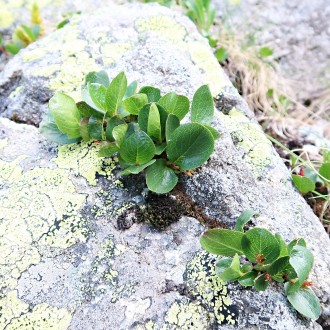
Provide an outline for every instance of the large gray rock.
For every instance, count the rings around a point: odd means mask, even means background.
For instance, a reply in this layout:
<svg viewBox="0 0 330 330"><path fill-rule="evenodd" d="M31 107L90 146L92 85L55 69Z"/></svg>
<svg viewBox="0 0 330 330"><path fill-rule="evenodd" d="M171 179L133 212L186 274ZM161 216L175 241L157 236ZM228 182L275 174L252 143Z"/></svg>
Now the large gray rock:
<svg viewBox="0 0 330 330"><path fill-rule="evenodd" d="M182 216L176 201L171 195L160 199L147 194L142 177L117 178L118 166L114 159L97 158L98 144L85 144L57 147L45 140L33 125L18 124L3 117L0 122L0 251L2 256L0 272L0 328L11 329L160 329L321 329L319 324L300 317L288 303L281 287L273 285L263 294L234 284L227 286L214 276L215 258L201 250L198 240L205 228L193 217ZM182 177L178 198L184 196L187 206L195 208L195 218L203 217L231 228L241 211L253 208L261 214L254 223L282 234L287 241L297 237L304 237L315 256L315 265L311 278L323 307L322 323L326 324L329 313L329 240L318 220L302 198L293 188L289 174L250 112L221 70L208 45L188 19L156 5L129 5L120 7L114 6L80 18L66 27L31 45L9 62L0 77L0 115L25 123L38 124L47 108L47 102L56 90L66 91L78 101L80 85L86 72L105 68L111 77L124 69L130 80L137 79L141 85L148 84L158 86L164 93L171 90L191 96L200 85L208 83L218 102L214 124L223 134L210 161L192 177ZM146 205L149 222L156 216L166 221L166 214L176 215L181 220L160 231L141 221L141 212L137 211L138 205Z"/></svg>

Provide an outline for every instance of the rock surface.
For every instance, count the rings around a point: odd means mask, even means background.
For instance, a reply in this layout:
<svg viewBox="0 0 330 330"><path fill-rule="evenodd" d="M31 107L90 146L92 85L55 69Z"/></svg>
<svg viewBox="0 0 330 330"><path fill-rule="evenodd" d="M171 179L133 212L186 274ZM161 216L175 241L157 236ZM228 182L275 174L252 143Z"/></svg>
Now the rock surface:
<svg viewBox="0 0 330 330"><path fill-rule="evenodd" d="M129 220L135 217L133 205L146 203L147 197L144 182L137 177L117 178L118 166L114 159L97 158L98 144L83 144L58 147L46 141L34 126L14 122L2 117L0 121L0 253L3 257L0 270L0 328L9 329L126 329L288 329L321 329L320 324L302 318L289 306L281 288L273 285L263 294L234 285L227 286L214 276L215 258L201 250L198 240L204 228L195 218L183 217L163 231ZM0 76L0 115L17 121L37 125L47 108L47 102L55 90L66 91L78 101L80 85L86 73L93 70L106 69L111 78L124 69L130 80L137 79L139 83L158 86L163 93L173 90L191 97L200 85L208 83L216 99L217 111L214 124L223 134L210 161L192 177L181 177L182 190L209 216L231 228L239 213L246 209L254 209L261 214L254 222L282 235L288 241L297 237L304 237L315 256L315 265L311 278L323 307L322 324L329 322L330 262L329 252L330 242L318 220L299 194L293 189L289 174L243 101L224 75L207 44L188 19L156 5L128 5L100 10L87 16L82 16L62 29L29 46L9 62Z"/></svg>
<svg viewBox="0 0 330 330"><path fill-rule="evenodd" d="M274 50L274 56L279 59L279 63L283 74L291 83L293 89L301 102L319 97L329 89L330 71L330 49L329 45L330 33L330 3L326 0L303 1L299 0L287 1L283 0L279 1L255 0L234 1L228 0L223 1L216 0L215 4L222 19L229 22L232 30L240 35L252 36L258 45L262 46L266 45Z"/></svg>

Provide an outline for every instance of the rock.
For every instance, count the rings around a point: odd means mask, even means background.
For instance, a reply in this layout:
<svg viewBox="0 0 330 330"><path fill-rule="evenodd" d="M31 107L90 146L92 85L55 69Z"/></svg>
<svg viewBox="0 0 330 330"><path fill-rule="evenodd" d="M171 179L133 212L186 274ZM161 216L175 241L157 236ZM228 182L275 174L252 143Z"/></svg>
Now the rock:
<svg viewBox="0 0 330 330"><path fill-rule="evenodd" d="M7 64L0 77L0 116L14 119L20 123L0 118L0 251L3 258L0 274L0 328L73 329L252 329L256 328L279 329L322 329L318 323L301 318L288 303L281 288L273 285L263 294L251 289L244 289L237 284L225 285L215 275L214 266L216 258L200 249L199 238L205 228L195 218L184 216L164 230L158 230L145 223L139 223L135 208L148 200L144 182L138 175L124 179L117 176L119 168L114 158L97 158L98 144L75 144L58 147L42 138L36 127L47 108L47 102L56 90L66 91L78 101L80 85L86 73L93 70L106 69L111 78L124 69L130 80L137 79L139 83L158 86L163 93L173 90L191 97L200 85L208 83L216 99L217 109L214 124L223 134L210 161L192 177L181 177L181 190L189 201L196 204L209 218L231 228L242 210L253 209L261 214L253 223L279 233L288 241L297 237L304 237L315 256L315 266L311 277L324 310L322 321L325 325L329 314L329 239L315 215L292 186L289 174L247 107L220 68L207 43L188 19L157 5L113 6L79 18L68 25L24 49Z"/></svg>

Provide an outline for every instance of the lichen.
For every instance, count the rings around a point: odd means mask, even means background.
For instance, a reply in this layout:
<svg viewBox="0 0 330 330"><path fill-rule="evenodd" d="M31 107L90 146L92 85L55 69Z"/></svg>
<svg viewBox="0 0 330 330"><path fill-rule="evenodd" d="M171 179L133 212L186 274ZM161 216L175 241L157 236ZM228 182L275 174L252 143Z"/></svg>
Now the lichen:
<svg viewBox="0 0 330 330"><path fill-rule="evenodd" d="M165 318L165 324L162 329L163 330L177 329L186 330L203 330L208 328L208 324L209 318L208 314L204 308L200 304L196 303L188 302L187 300L183 300L180 302L174 302L171 306Z"/></svg>
<svg viewBox="0 0 330 330"><path fill-rule="evenodd" d="M25 313L18 317L14 319L7 325L6 330L19 330L17 329L32 330L38 329L47 330L66 330L70 324L72 316L70 312L63 308L58 308L50 306L44 303L35 306L32 311Z"/></svg>
<svg viewBox="0 0 330 330"><path fill-rule="evenodd" d="M109 65L114 64L119 61L124 54L131 49L132 49L132 44L129 42L116 42L118 43L110 44L106 44L101 47L102 60L103 60L104 65Z"/></svg>
<svg viewBox="0 0 330 330"><path fill-rule="evenodd" d="M210 322L219 325L226 323L231 324L235 324L236 314L235 308L231 305L227 287L223 281L215 275L215 258L206 252L203 251L196 254L192 260L188 263L186 273L185 275L187 288L190 294L195 297L196 301L200 302L205 309L209 312Z"/></svg>
<svg viewBox="0 0 330 330"><path fill-rule="evenodd" d="M251 169L257 178L262 176L272 165L273 151L271 143L266 137L259 125L250 121L243 113L234 108L227 115L220 113L221 120L228 130L237 148L245 150L244 160Z"/></svg>

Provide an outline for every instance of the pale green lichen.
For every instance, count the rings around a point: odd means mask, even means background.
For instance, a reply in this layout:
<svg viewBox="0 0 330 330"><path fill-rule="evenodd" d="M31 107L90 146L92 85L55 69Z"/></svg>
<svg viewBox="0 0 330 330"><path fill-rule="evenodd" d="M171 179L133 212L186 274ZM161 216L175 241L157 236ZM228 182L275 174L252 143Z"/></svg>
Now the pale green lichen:
<svg viewBox="0 0 330 330"><path fill-rule="evenodd" d="M22 58L23 62L30 62L40 58L44 57L46 53L42 48L36 48L32 50L31 50L28 52L24 53Z"/></svg>
<svg viewBox="0 0 330 330"><path fill-rule="evenodd" d="M235 144L239 149L243 149L246 153L244 157L244 160L254 173L256 177L260 177L273 164L273 151L271 143L267 138L258 123L251 122L250 119L245 116L243 112L239 111L234 107L227 115L220 113L220 118L230 133Z"/></svg>
<svg viewBox="0 0 330 330"><path fill-rule="evenodd" d="M132 44L129 42L116 42L118 43L110 44L106 44L101 47L102 60L105 65L109 65L114 64L119 61L124 54L131 49L132 49Z"/></svg>
<svg viewBox="0 0 330 330"><path fill-rule="evenodd" d="M15 96L19 95L20 91L22 90L23 86L18 86L10 95L9 97L12 98L17 97Z"/></svg>
<svg viewBox="0 0 330 330"><path fill-rule="evenodd" d="M14 17L10 11L4 7L4 1L0 2L0 9L1 7L0 14L0 28L3 29L9 28L13 23L14 21Z"/></svg>
<svg viewBox="0 0 330 330"><path fill-rule="evenodd" d="M161 330L179 329L184 330L189 330L193 329L196 330L203 330L208 328L209 322L209 317L207 312L200 304L189 302L185 300L173 303L170 308L165 318L165 324Z"/></svg>
<svg viewBox="0 0 330 330"><path fill-rule="evenodd" d="M72 316L70 312L63 308L58 308L50 306L44 303L35 306L32 311L25 313L18 317L11 320L11 322L7 325L6 330L16 330L20 329L29 330L66 330L71 322Z"/></svg>
<svg viewBox="0 0 330 330"><path fill-rule="evenodd" d="M100 175L106 176L108 179L113 178L112 172L116 165L113 159L109 158L105 159L97 156L100 149L100 144L81 143L80 145L76 144L65 145L58 148L58 157L52 160L61 168L64 169L70 169L75 175L84 177L90 185L95 186L96 184L96 177L97 173Z"/></svg>
<svg viewBox="0 0 330 330"><path fill-rule="evenodd" d="M203 251L196 254L194 258L187 264L186 279L186 284L189 291L202 305L209 312L210 322L220 325L226 323L231 324L235 324L236 313L231 306L226 284L215 274L215 257L210 256L207 252Z"/></svg>

